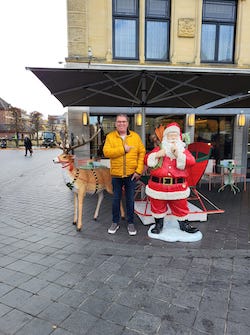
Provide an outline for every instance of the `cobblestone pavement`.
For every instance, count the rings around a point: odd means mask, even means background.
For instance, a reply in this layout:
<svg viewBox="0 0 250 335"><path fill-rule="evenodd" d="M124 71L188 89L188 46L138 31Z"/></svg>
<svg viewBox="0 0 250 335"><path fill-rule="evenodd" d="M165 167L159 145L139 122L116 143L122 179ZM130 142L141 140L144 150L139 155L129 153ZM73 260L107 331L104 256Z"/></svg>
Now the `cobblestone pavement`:
<svg viewBox="0 0 250 335"><path fill-rule="evenodd" d="M209 215L208 221L194 224L198 225L203 234L203 240L193 243L170 243L148 238L147 233L148 227L143 225L137 217L138 235L130 237L124 224L114 236L108 234L107 230L111 222L111 197L106 194L98 221L92 219L96 198L88 196L84 204L83 229L79 234L72 224L73 195L63 182L61 167L52 163L52 158L58 154L58 150L35 150L33 157L25 157L22 150L0 150L1 173L0 183L0 335L71 335L79 334L96 335L190 335L213 334L217 335L250 334L250 287L249 234L250 190L235 195L227 190L219 194L214 188L212 192L207 192L207 185L202 186L201 191L221 208L225 209L225 213Z"/></svg>

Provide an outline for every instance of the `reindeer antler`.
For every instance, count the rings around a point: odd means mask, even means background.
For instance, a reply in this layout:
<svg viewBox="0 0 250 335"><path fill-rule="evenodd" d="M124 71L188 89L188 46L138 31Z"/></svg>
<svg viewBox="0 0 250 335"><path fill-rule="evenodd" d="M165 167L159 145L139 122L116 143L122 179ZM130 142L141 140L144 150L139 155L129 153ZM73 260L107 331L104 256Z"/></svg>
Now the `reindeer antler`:
<svg viewBox="0 0 250 335"><path fill-rule="evenodd" d="M85 140L83 134L82 137L82 144L80 141L78 137L77 136L77 141L78 143L76 145L72 146L70 146L70 150L72 150L85 145L86 144L90 142L98 135L101 130L101 128L99 128L98 131L93 134L92 137L91 137L87 140Z"/></svg>
<svg viewBox="0 0 250 335"><path fill-rule="evenodd" d="M66 139L65 137L65 141L61 143L63 144L62 145L61 149L66 153L70 153L68 152L77 148L85 145L90 142L100 133L101 129L100 127L88 140L85 140L83 134L82 137L82 143L80 140L78 136L77 137L77 144L72 146L70 144L67 137Z"/></svg>

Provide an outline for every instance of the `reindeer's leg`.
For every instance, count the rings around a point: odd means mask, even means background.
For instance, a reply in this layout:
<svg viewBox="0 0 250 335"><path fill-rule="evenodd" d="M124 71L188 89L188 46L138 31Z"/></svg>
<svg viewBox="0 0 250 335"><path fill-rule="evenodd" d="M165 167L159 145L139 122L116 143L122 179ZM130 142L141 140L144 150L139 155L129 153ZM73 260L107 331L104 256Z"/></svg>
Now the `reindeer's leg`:
<svg viewBox="0 0 250 335"><path fill-rule="evenodd" d="M78 197L76 192L74 192L74 214L73 225L76 225L77 221L77 207Z"/></svg>
<svg viewBox="0 0 250 335"><path fill-rule="evenodd" d="M97 204L94 215L94 220L96 220L98 216L100 208L102 202L104 197L104 193L103 190L97 194L98 198Z"/></svg>
<svg viewBox="0 0 250 335"><path fill-rule="evenodd" d="M77 227L77 231L81 231L82 227L82 218L83 208L83 204L86 193L86 187L83 187L78 190L78 214Z"/></svg>

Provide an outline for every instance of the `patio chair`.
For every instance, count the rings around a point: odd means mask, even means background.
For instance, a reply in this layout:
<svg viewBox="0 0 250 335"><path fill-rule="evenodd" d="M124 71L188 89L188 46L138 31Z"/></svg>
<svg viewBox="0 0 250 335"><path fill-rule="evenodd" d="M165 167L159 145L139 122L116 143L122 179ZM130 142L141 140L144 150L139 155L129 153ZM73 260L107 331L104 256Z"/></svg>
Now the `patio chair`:
<svg viewBox="0 0 250 335"><path fill-rule="evenodd" d="M208 181L208 188L210 192L211 190L212 186L212 182L215 187L215 182L218 181L222 186L223 182L223 174L221 173L217 173L216 170L216 160L214 159L209 159L208 162L207 166L203 175L201 179L203 181Z"/></svg>

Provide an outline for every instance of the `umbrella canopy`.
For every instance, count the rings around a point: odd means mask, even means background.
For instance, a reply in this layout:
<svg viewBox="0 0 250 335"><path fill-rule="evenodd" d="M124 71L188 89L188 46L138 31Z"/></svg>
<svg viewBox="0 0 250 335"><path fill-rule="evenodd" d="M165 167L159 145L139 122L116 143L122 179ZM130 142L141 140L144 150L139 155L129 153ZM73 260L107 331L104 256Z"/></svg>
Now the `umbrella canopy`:
<svg viewBox="0 0 250 335"><path fill-rule="evenodd" d="M250 70L207 68L170 67L112 66L101 65L95 66L91 65L88 67L83 64L81 68L26 68L34 73L34 74L64 106L86 106L109 107L155 107L188 108L199 108L202 106L213 103L212 107L222 106L227 108L234 107L250 107L250 100L248 92L250 92Z"/></svg>

